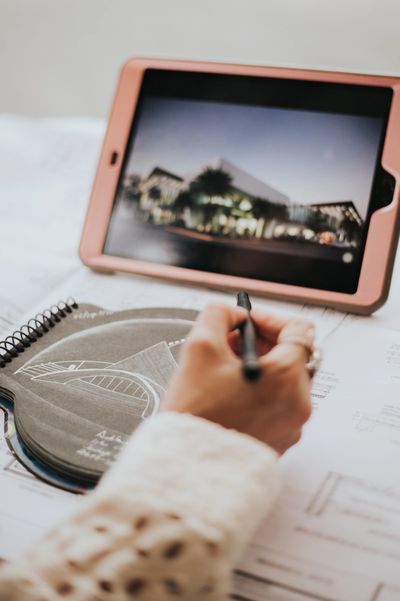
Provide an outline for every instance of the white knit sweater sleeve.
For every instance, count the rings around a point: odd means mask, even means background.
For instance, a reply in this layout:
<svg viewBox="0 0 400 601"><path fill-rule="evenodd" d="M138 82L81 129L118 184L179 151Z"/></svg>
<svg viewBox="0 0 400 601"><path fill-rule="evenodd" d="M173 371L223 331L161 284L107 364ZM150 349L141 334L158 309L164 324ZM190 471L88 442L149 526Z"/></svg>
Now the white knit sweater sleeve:
<svg viewBox="0 0 400 601"><path fill-rule="evenodd" d="M213 601L225 599L230 591L231 571L258 524L274 500L277 490L276 453L265 445L249 437L190 415L164 411L141 426L126 444L118 460L101 481L95 491L87 496L76 514L51 532L22 561L4 566L0 571L0 601L38 601L66 599L70 601L113 601L131 599L143 601L166 601L174 598L190 601Z"/></svg>

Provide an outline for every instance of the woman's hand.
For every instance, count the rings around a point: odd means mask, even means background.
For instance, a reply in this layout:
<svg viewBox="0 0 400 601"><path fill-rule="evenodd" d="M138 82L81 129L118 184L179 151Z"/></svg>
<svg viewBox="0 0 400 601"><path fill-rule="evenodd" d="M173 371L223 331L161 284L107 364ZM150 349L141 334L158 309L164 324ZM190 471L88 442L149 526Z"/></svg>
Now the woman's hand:
<svg viewBox="0 0 400 601"><path fill-rule="evenodd" d="M252 436L268 444L278 452L283 453L300 439L302 426L311 415L310 387L311 381L305 367L308 357L306 346L311 346L314 339L314 328L311 322L301 319L281 319L260 311L252 310L252 317L256 327L262 374L257 381L247 382L242 375L242 363L238 355L240 339L237 328L247 315L245 309L219 304L211 304L200 314L183 348L179 366L168 387L162 409L190 413ZM304 340L305 346L300 345L296 340Z"/></svg>

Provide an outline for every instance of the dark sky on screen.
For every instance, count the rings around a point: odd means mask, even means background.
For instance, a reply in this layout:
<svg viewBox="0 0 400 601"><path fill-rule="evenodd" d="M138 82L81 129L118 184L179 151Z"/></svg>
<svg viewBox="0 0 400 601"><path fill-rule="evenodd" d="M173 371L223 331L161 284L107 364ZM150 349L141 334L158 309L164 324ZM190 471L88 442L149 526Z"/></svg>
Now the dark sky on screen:
<svg viewBox="0 0 400 601"><path fill-rule="evenodd" d="M352 200L363 218L366 214L381 130L381 119L303 111L227 104L211 102L152 98L145 99L135 142L128 166L128 173L138 173L144 178L156 165L182 177L207 164L207 160L220 156L288 196L292 202L306 204Z"/></svg>

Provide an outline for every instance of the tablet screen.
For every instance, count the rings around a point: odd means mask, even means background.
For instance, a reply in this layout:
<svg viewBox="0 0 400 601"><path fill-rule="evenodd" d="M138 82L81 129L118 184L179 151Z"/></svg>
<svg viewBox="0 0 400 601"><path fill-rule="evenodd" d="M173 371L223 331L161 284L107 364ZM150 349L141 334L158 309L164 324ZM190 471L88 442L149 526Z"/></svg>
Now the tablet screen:
<svg viewBox="0 0 400 601"><path fill-rule="evenodd" d="M242 76L148 70L145 76L123 163L104 249L105 254L212 272L315 288L352 293L356 291L370 216L382 201L381 191L385 174L379 165L391 98L391 90L377 87Z"/></svg>

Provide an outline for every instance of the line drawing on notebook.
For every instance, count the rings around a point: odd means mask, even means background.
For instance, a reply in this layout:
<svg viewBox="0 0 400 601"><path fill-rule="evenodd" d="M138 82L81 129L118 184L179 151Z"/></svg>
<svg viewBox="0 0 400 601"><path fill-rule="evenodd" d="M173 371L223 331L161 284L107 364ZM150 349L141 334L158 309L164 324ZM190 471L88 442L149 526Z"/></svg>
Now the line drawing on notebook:
<svg viewBox="0 0 400 601"><path fill-rule="evenodd" d="M16 372L22 374L39 383L51 382L72 387L80 391L83 397L101 398L124 409L127 414L142 419L150 417L158 411L165 387L154 379L147 373L138 373L138 367L142 366L144 372L150 372L158 368L158 364L162 359L175 362L169 350L170 345L164 341L114 363L102 361L94 361L89 359L52 361L41 363L27 363Z"/></svg>
<svg viewBox="0 0 400 601"><path fill-rule="evenodd" d="M31 380L59 383L57 384L70 386L81 391L85 396L106 397L109 402L117 401L119 406L123 405L126 413L144 419L156 413L160 404L160 396L154 387L154 382L138 373L115 369L106 364L102 367L85 369L83 360L80 367L71 367L64 369L56 370L57 365L53 363L37 365L30 368L31 374L34 368L38 372L42 370L41 374L30 375Z"/></svg>

